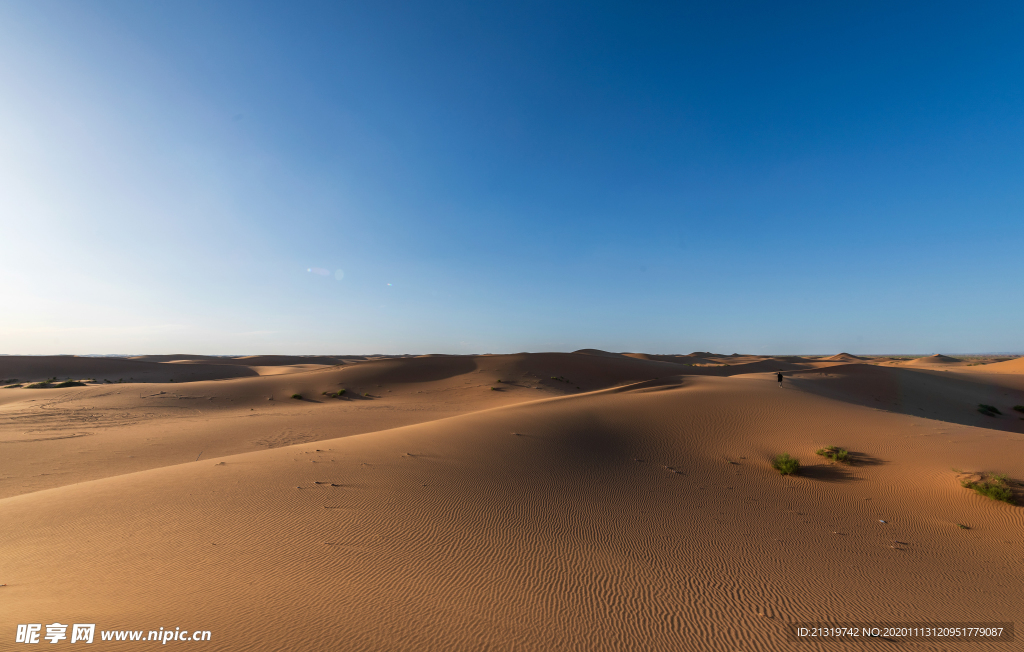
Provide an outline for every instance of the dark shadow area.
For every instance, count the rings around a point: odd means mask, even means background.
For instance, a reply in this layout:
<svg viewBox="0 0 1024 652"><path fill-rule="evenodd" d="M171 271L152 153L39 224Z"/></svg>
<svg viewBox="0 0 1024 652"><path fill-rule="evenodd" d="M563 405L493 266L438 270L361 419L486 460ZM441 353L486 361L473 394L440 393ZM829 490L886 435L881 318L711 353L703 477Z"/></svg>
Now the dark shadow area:
<svg viewBox="0 0 1024 652"><path fill-rule="evenodd" d="M850 459L850 466L876 466L886 463L886 461L876 457L871 456L865 453L854 451L849 451Z"/></svg>
<svg viewBox="0 0 1024 652"><path fill-rule="evenodd" d="M859 480L853 474L849 468L838 464L815 464L817 465L801 466L799 472L799 476L809 479L826 482L849 482Z"/></svg>
<svg viewBox="0 0 1024 652"><path fill-rule="evenodd" d="M1024 422L1013 406L1024 403L1024 389L1017 386L1014 376L1008 374L1004 377L933 370L896 368L862 364L849 364L813 371L787 373L786 383L792 388L831 399L909 416L993 430L1024 433Z"/></svg>
<svg viewBox="0 0 1024 652"><path fill-rule="evenodd" d="M372 377L374 382L391 384L428 382L440 380L472 372L477 369L477 360L472 356L437 356L435 357L424 357L365 361L354 367L347 378L354 379L355 384L359 384L359 378Z"/></svg>

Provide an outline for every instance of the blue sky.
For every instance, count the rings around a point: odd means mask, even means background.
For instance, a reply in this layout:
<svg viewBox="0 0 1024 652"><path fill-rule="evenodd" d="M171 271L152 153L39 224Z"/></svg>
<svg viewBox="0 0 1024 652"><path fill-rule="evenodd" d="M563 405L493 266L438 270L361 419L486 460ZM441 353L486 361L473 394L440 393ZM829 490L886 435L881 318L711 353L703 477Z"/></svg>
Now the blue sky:
<svg viewBox="0 0 1024 652"><path fill-rule="evenodd" d="M32 2L0 2L0 338L4 353L481 353L595 348L657 352L1022 352L1024 327L1024 9L1018 3L702 3L486 3Z"/></svg>

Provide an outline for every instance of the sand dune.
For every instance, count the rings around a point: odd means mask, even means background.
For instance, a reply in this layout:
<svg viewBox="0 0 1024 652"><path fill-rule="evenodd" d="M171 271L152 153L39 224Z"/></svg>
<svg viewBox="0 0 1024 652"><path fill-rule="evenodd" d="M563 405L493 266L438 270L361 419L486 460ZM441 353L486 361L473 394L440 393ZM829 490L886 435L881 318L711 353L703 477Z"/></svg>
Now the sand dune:
<svg viewBox="0 0 1024 652"><path fill-rule="evenodd" d="M195 361L207 361L217 363L226 360L233 360L228 356L217 356L186 354L166 354L162 355L151 355L131 356L126 359L148 362L161 362L184 361L188 360Z"/></svg>
<svg viewBox="0 0 1024 652"><path fill-rule="evenodd" d="M601 350L597 349L583 349L572 352L576 354L591 355L610 357L621 357L624 355L620 353L614 353Z"/></svg>
<svg viewBox="0 0 1024 652"><path fill-rule="evenodd" d="M843 352L829 357L823 358L823 360L842 361L846 362L861 361L865 359L848 353Z"/></svg>
<svg viewBox="0 0 1024 652"><path fill-rule="evenodd" d="M638 353L624 353L625 356L643 360L652 360L686 365L703 364L720 364L720 361L707 358L694 357L690 355L665 355Z"/></svg>
<svg viewBox="0 0 1024 652"><path fill-rule="evenodd" d="M0 497L194 460L197 455L218 456L366 432L437 419L493 407L679 374L679 365L561 353L496 356L457 356L372 360L341 367L319 367L310 371L281 367L253 368L271 373L255 377L183 384L131 384L53 389L0 389L0 444L3 448L4 473L0 477ZM342 397L323 395L345 389ZM294 373L272 374L276 368Z"/></svg>
<svg viewBox="0 0 1024 652"><path fill-rule="evenodd" d="M233 369L227 366L202 362L191 363L186 367L135 359L95 357L57 356L0 356L0 379L17 379L24 382L41 381L51 377L80 379L93 378L102 382L105 378L114 382L120 379L142 382L166 382L172 379L177 382L182 382L258 375L253 371L243 366Z"/></svg>
<svg viewBox="0 0 1024 652"><path fill-rule="evenodd" d="M552 649L603 650L825 650L835 646L788 642L785 627L797 621L1012 621L1024 608L1018 552L1024 509L996 502L961 487L951 467L1024 477L1020 432L983 415L961 415L971 401L1017 401L1018 377L830 363L747 362L728 367L692 367L659 360L555 353L389 359L290 374L195 383L7 391L0 404L0 439L9 443L33 427L38 438L94 427L88 437L0 444L2 478L30 482L51 462L64 481L1 499L4 626L46 618L97 623L101 629L175 627L212 630L207 650ZM785 450L805 462L802 475L782 478L769 467L770 456ZM781 390L770 372L713 375L710 370L750 370L758 364L794 366ZM813 454L827 444L852 450L856 464L834 465ZM977 643L915 644L915 650L977 650ZM326 399L320 392L340 387L353 399ZM881 639L857 644L865 650L894 649ZM145 457L147 466L131 469L130 455ZM193 449L212 446L194 463Z"/></svg>
<svg viewBox="0 0 1024 652"><path fill-rule="evenodd" d="M1012 406L1024 404L1024 379L985 378L975 375L946 373L862 364L849 364L812 371L795 372L789 377L795 386L806 391L841 400L883 410L921 416L941 421L992 429L1024 433L1024 423L1014 411ZM997 405L1007 415L1003 418L995 418L978 412L979 404Z"/></svg>
<svg viewBox="0 0 1024 652"><path fill-rule="evenodd" d="M911 360L904 363L903 364L907 366L919 366L942 365L956 364L963 363L963 360L940 354L936 354L927 356Z"/></svg>
<svg viewBox="0 0 1024 652"><path fill-rule="evenodd" d="M286 365L290 366L299 365L309 365L313 364L322 365L332 365L345 364L341 358L329 356L301 356L255 355L253 356L245 356L233 359L236 363L254 366L271 366Z"/></svg>
<svg viewBox="0 0 1024 652"><path fill-rule="evenodd" d="M1008 373L1019 374L1024 373L1024 357L1021 357L1013 359L989 364L980 365L970 370L981 372L1000 373Z"/></svg>

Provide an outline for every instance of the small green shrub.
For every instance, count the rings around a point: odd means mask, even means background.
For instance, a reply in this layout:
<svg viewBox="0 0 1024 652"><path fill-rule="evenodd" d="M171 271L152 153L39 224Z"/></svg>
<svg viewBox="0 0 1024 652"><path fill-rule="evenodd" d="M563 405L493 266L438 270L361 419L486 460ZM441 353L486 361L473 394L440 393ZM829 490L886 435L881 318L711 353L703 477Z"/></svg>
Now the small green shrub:
<svg viewBox="0 0 1024 652"><path fill-rule="evenodd" d="M56 384L53 386L59 388L79 386L83 386L86 384L84 383L72 380L67 380Z"/></svg>
<svg viewBox="0 0 1024 652"><path fill-rule="evenodd" d="M978 411L983 414L994 417L994 416L1003 414L997 409L993 406L984 404L978 404Z"/></svg>
<svg viewBox="0 0 1024 652"><path fill-rule="evenodd" d="M825 446L827 447L817 450L816 454L838 463L846 464L850 464L852 461L847 450L834 446Z"/></svg>
<svg viewBox="0 0 1024 652"><path fill-rule="evenodd" d="M1012 408L1015 410L1024 413L1024 405L1016 405Z"/></svg>
<svg viewBox="0 0 1024 652"><path fill-rule="evenodd" d="M19 388L23 386L22 384L9 384L11 385L6 385L5 388Z"/></svg>
<svg viewBox="0 0 1024 652"><path fill-rule="evenodd" d="M340 397L344 395L346 391L345 389L341 389L337 391L335 395L336 397Z"/></svg>
<svg viewBox="0 0 1024 652"><path fill-rule="evenodd" d="M43 382L39 382L30 384L25 387L27 388L50 388L51 386L48 380Z"/></svg>
<svg viewBox="0 0 1024 652"><path fill-rule="evenodd" d="M782 475L792 475L797 473L800 468L800 461L787 453L783 453L772 459L772 467Z"/></svg>
<svg viewBox="0 0 1024 652"><path fill-rule="evenodd" d="M963 524L959 524L960 523L957 524L960 529L968 530L971 528L968 526Z"/></svg>
<svg viewBox="0 0 1024 652"><path fill-rule="evenodd" d="M1006 475L1000 474L992 474L986 475L982 474L982 479L977 481L967 479L961 480L961 486L973 490L979 494L993 499L1011 504L1014 504L1013 493L1008 484L1008 479Z"/></svg>
<svg viewBox="0 0 1024 652"><path fill-rule="evenodd" d="M501 390L497 387L493 387L493 386L489 388L493 391L499 391Z"/></svg>
<svg viewBox="0 0 1024 652"><path fill-rule="evenodd" d="M303 398L301 394L295 393L297 394L292 394L291 397L293 399L300 400Z"/></svg>

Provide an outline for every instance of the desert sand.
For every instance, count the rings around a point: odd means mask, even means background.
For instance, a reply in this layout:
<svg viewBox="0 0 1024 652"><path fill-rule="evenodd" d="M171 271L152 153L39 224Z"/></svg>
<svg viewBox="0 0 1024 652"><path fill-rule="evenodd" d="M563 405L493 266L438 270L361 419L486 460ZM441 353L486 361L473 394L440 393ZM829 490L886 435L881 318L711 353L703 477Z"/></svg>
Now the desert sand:
<svg viewBox="0 0 1024 652"><path fill-rule="evenodd" d="M0 617L7 650L17 623L97 623L97 630L201 629L212 631L211 641L183 645L208 650L832 650L849 643L790 642L786 630L796 622L1013 622L1024 612L1024 508L987 498L959 484L968 473L1006 473L1020 504L1024 489L1024 404L1024 358L976 365L941 359L900 363L845 354L825 357L617 353L586 349L575 352L474 356L148 356L124 358L0 357L0 376L23 386L0 390ZM1021 644L907 643L873 640L856 644L866 650L1022 649ZM783 451L802 460L801 473L782 477L770 464ZM829 444L851 451L852 464L837 464L815 454ZM52 378L90 381L81 386L28 388L24 385ZM95 649L150 648L156 643L101 643ZM978 412L980 404L997 407L998 416Z"/></svg>

